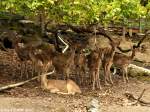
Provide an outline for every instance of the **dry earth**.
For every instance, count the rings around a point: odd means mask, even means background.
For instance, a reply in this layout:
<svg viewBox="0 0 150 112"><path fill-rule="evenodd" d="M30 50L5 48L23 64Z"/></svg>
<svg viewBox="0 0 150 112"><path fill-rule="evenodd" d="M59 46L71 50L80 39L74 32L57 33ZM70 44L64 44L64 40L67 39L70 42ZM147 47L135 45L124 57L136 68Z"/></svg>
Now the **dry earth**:
<svg viewBox="0 0 150 112"><path fill-rule="evenodd" d="M84 92L80 95L71 96L71 95L67 96L49 93L48 91L44 91L40 89L36 82L32 82L25 85L21 87L17 87L14 89L8 90L3 93L1 93L0 98L0 112L87 112L87 108L91 101L91 100L95 99L98 100L98 103L100 107L100 111L103 112L150 112L150 105L144 106L137 105L135 106L128 105L128 101L124 94L125 93L127 92L132 94L137 98L145 88L146 90L142 98L145 102L150 102L150 83L146 82L142 82L135 79L130 79L130 82L127 84L122 83L122 79L116 78L117 79L114 86L112 87L103 87L103 89L99 91L92 91L84 89L82 89L83 91Z"/></svg>

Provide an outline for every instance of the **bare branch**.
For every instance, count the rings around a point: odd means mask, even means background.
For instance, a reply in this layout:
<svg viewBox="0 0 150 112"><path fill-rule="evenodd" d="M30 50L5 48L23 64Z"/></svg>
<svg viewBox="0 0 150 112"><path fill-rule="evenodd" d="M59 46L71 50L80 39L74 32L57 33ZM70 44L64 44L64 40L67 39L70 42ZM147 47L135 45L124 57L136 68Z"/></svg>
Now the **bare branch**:
<svg viewBox="0 0 150 112"><path fill-rule="evenodd" d="M0 91L1 91L12 88L20 86L26 84L24 83L28 83L28 82L36 79L40 76L42 76L40 75L38 76L37 76L25 81L13 84L8 85L1 87L0 86ZM48 73L42 74L43 75L50 75L54 73L55 72L55 68L53 71Z"/></svg>
<svg viewBox="0 0 150 112"><path fill-rule="evenodd" d="M66 46L62 52L62 53L66 53L65 52L69 47L69 46L58 34L58 37L62 43L66 45Z"/></svg>
<svg viewBox="0 0 150 112"><path fill-rule="evenodd" d="M146 89L144 89L138 98L137 101L141 101L140 100L142 97Z"/></svg>

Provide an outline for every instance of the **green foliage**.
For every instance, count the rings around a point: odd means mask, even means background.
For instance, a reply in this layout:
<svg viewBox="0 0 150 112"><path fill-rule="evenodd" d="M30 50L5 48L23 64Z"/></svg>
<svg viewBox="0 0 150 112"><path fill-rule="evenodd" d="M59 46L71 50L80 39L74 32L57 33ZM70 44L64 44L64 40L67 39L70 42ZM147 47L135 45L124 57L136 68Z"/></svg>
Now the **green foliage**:
<svg viewBox="0 0 150 112"><path fill-rule="evenodd" d="M135 19L140 17L145 18L149 13L150 7L150 3L145 7L141 6L139 0L1 0L1 4L0 11L5 11L18 13L27 16L31 17L29 16L37 15L41 12L45 14L47 19L54 20L57 22L64 22L74 24L84 24L82 25L89 24L101 23L106 24L110 22L110 21L117 22L121 22L122 20L126 20L130 18L134 18Z"/></svg>
<svg viewBox="0 0 150 112"><path fill-rule="evenodd" d="M127 21L125 20L133 18L135 19L141 17L145 17L146 12L146 8L140 5L139 1L137 0L132 0L134 1L128 0L116 0L114 1L106 4L105 9L106 14L104 18L104 20L108 21L109 22L110 20L116 22L121 21L119 20Z"/></svg>

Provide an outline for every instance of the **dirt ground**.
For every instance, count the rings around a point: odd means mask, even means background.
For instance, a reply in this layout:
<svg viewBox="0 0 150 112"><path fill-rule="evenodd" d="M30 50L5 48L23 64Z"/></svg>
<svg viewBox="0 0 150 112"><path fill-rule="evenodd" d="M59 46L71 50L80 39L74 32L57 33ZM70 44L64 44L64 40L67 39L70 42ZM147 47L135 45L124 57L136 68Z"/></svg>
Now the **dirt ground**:
<svg viewBox="0 0 150 112"><path fill-rule="evenodd" d="M145 88L146 90L142 98L145 102L150 102L150 84L149 82L145 82L139 81L136 79L130 78L130 82L128 84L124 84L120 78L121 77L117 77L114 79L117 79L114 86L112 87L103 87L103 89L98 91L93 91L82 88L83 93L79 95L79 94L74 95L76 96L68 95L61 95L49 93L48 91L44 91L38 86L36 82L31 82L21 87L16 87L15 89L7 90L0 94L0 112L87 112L88 107L91 101L91 100L96 99L98 102L100 110L100 112L149 112L150 110L150 104L146 106L136 105L127 105L130 101L125 97L124 93L129 93L133 94L133 96L137 98Z"/></svg>
<svg viewBox="0 0 150 112"><path fill-rule="evenodd" d="M99 110L92 111L95 112L150 112L150 104L145 105L147 106L135 105L129 105L132 101L129 100L125 95L125 93L129 93L133 95L136 98L138 98L143 90L146 89L142 98L143 101L148 102L150 103L150 81L145 81L139 80L136 78L130 77L130 81L126 84L122 82L122 78L123 77L115 75L117 76L113 76L115 82L113 86L114 87L102 86L102 90L94 91L92 91L90 87L86 87L82 88L82 94L76 94L75 96L69 95L65 95L53 94L48 91L45 91L40 88L40 84L35 81L30 82L22 86L0 92L0 112L87 112L87 111L90 107L91 102L96 100L97 101L98 101ZM135 57L142 61L149 64L147 66L149 67L150 60L149 56L150 52L150 47L148 51L147 49L147 55L143 54L145 53L140 53ZM4 76L6 75L0 73L0 86L12 83L16 83L11 78ZM5 57L8 60L7 53ZM0 57L3 61L4 57ZM12 61L11 58L10 61ZM103 86L103 81L102 84Z"/></svg>

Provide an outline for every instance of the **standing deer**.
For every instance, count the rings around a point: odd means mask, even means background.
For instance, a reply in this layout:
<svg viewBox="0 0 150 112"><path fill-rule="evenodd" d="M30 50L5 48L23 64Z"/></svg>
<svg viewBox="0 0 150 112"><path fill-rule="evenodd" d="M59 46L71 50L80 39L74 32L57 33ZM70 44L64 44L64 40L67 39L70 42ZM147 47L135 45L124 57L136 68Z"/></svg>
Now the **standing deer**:
<svg viewBox="0 0 150 112"><path fill-rule="evenodd" d="M15 50L21 62L21 73L20 74L22 79L24 74L27 76L28 79L27 70L27 61L32 59L30 58L29 53L31 49L30 47L24 47L26 46L22 43L20 43L20 39L18 39L15 44ZM24 70L26 71L23 71Z"/></svg>
<svg viewBox="0 0 150 112"><path fill-rule="evenodd" d="M141 38L137 44L138 45L133 46L131 49L125 50L126 51L132 51L132 52L131 56L129 56L119 53L115 53L113 60L113 62L114 66L118 67L122 70L123 76L123 81L126 82L129 80L128 77L127 69L129 64L131 63L137 51L139 51L139 48L141 44L146 38L150 33L149 31L146 31L145 35ZM120 51L124 52L124 50L123 50L119 48Z"/></svg>
<svg viewBox="0 0 150 112"><path fill-rule="evenodd" d="M77 76L77 80L80 81L77 83L81 84L85 83L84 80L84 78L83 78L86 74L86 57L84 52L83 54L83 49L79 49L78 52L77 51L74 59L75 71L75 72Z"/></svg>
<svg viewBox="0 0 150 112"><path fill-rule="evenodd" d="M56 72L57 74L61 74L65 75L66 78L69 78L69 74L71 73L71 70L74 66L74 61L75 53L75 49L73 48L71 48L70 51L67 52L63 54L61 53L56 53L53 58L52 61L54 68L55 66Z"/></svg>
<svg viewBox="0 0 150 112"><path fill-rule="evenodd" d="M96 50L91 51L90 55L88 55L87 59L88 57L88 65L90 76L92 76L92 80L93 84L92 85L92 89L95 90L95 85L97 89L98 88L101 89L100 80L99 75L99 71L101 64L101 59L102 55L101 51L97 50L99 49L94 49Z"/></svg>
<svg viewBox="0 0 150 112"><path fill-rule="evenodd" d="M139 49L133 46L132 52L133 53L129 56L119 53L116 52L113 58L113 62L114 66L121 69L123 76L123 80L125 83L129 81L128 76L127 70L128 66L132 61L135 56L136 52L140 50Z"/></svg>
<svg viewBox="0 0 150 112"><path fill-rule="evenodd" d="M113 84L113 82L111 74L110 69L113 63L113 59L116 49L120 44L120 41L116 42L112 41L111 43L110 41L111 48L106 48L102 49L101 53L102 52L103 53L103 57L101 58L102 62L102 64L104 71L104 80L106 85L109 85L108 81L109 82L112 84Z"/></svg>

